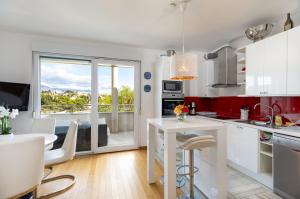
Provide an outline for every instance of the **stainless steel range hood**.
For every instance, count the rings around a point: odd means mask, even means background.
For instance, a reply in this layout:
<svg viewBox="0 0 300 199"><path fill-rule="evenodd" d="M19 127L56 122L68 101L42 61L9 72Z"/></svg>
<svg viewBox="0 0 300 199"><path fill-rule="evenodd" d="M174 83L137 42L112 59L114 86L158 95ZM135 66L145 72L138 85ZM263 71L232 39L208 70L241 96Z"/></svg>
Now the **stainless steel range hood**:
<svg viewBox="0 0 300 199"><path fill-rule="evenodd" d="M215 88L221 88L236 87L240 86L237 83L237 57L235 53L234 54L234 49L230 46L223 46L215 51L207 54L205 55L205 59L208 60L213 60L214 62L214 73L213 78L214 76L213 82L211 86Z"/></svg>

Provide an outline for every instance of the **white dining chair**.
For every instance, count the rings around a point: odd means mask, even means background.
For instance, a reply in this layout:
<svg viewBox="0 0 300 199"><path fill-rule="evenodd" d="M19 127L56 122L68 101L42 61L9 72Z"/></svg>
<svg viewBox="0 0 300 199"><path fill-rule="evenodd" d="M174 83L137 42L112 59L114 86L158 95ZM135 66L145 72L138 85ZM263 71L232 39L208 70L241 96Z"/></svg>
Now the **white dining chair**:
<svg viewBox="0 0 300 199"><path fill-rule="evenodd" d="M55 128L56 120L53 118L34 118L32 124L30 133L42 133L55 134ZM53 147L53 143L45 148L47 150L51 150Z"/></svg>
<svg viewBox="0 0 300 199"><path fill-rule="evenodd" d="M33 191L33 199L37 198L37 188L40 184L42 180L44 172L44 137L40 136L32 137L19 137L15 136L12 140L4 141L0 143L0 163L1 167L0 172L0 198L18 198Z"/></svg>
<svg viewBox="0 0 300 199"><path fill-rule="evenodd" d="M76 144L77 138L78 124L76 121L72 121L70 124L66 137L62 146L63 147L58 149L47 151L45 153L45 167L50 169L51 171L53 170L52 166L72 160L74 158L76 150ZM42 181L43 184L57 180L66 179L70 179L71 183L67 186L64 188L46 195L40 196L40 198L48 198L56 196L61 194L65 192L71 188L74 185L75 181L75 176L71 175L62 175L58 176L49 178L45 177Z"/></svg>

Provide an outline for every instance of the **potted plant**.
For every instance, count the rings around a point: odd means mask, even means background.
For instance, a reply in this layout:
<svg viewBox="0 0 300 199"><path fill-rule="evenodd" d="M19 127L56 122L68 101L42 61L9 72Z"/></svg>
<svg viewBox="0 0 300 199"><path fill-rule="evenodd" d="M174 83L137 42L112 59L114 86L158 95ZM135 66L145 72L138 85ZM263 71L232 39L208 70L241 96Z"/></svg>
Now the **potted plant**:
<svg viewBox="0 0 300 199"><path fill-rule="evenodd" d="M11 111L2 106L0 106L0 119L1 123L0 134L2 135L6 135L11 134L11 128L9 126L9 118L14 119L19 113L18 109L12 109Z"/></svg>
<svg viewBox="0 0 300 199"><path fill-rule="evenodd" d="M187 107L184 105L179 105L175 107L174 112L175 113L178 120L180 121L184 121L186 118L186 116L189 111L188 107Z"/></svg>

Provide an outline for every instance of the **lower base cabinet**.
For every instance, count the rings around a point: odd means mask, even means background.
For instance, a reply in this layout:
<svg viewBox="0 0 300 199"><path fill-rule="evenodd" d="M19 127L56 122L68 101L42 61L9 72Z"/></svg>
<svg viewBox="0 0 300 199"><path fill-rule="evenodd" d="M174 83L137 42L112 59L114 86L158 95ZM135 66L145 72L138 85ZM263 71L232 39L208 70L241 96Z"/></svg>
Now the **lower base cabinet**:
<svg viewBox="0 0 300 199"><path fill-rule="evenodd" d="M263 131L258 129L232 124L227 124L227 153L228 165L250 177L258 181L268 187L273 189L272 167L272 144L266 142L262 142L259 140L260 134L267 134L271 135L273 133Z"/></svg>
<svg viewBox="0 0 300 199"><path fill-rule="evenodd" d="M227 159L232 162L249 170L252 172L256 173L258 172L258 168L259 162L258 164L259 144L259 133L257 129L242 126L231 124L227 124Z"/></svg>

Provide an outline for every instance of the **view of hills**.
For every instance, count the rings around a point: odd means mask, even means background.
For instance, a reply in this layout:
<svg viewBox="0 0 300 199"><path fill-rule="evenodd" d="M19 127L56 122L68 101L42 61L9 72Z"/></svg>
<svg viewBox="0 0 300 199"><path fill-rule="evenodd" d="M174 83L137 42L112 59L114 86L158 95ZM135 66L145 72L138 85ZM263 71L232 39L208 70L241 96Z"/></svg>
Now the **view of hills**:
<svg viewBox="0 0 300 199"><path fill-rule="evenodd" d="M89 93L92 91L89 89L79 89L75 87L76 88L72 88L66 89L68 88L62 88L52 87L45 85L42 82L41 86L41 90L44 91L50 91L55 92L62 93L66 91L71 90L78 92L85 93Z"/></svg>

